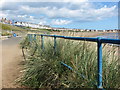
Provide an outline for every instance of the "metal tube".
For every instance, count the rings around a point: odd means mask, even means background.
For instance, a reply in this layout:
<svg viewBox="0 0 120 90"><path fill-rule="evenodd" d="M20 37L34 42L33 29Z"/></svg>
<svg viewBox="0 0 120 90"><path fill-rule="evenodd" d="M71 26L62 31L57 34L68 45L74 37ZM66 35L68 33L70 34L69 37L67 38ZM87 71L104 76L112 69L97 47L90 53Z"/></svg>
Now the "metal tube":
<svg viewBox="0 0 120 90"><path fill-rule="evenodd" d="M31 44L32 38L32 34L28 34L28 39Z"/></svg>
<svg viewBox="0 0 120 90"><path fill-rule="evenodd" d="M43 36L54 37L55 36L57 38L61 38L75 40L81 40L86 41L97 42L97 38L83 37L74 37L64 36L54 35L50 35L42 34ZM109 43L116 44L120 44L120 39L113 39L101 38L101 43Z"/></svg>
<svg viewBox="0 0 120 90"><path fill-rule="evenodd" d="M73 68L62 62L59 62L62 64L66 67L71 70L73 70Z"/></svg>
<svg viewBox="0 0 120 90"><path fill-rule="evenodd" d="M34 34L34 40L36 40L36 34Z"/></svg>
<svg viewBox="0 0 120 90"><path fill-rule="evenodd" d="M41 49L44 50L44 37L45 36L41 35Z"/></svg>
<svg viewBox="0 0 120 90"><path fill-rule="evenodd" d="M102 88L102 43L109 43L116 44L120 44L120 39L109 39L105 38L107 39L103 38L99 38L101 37L96 38L82 37L70 37L66 36L52 35L48 35L42 34L41 37L41 48L44 49L44 36L53 37L54 37L54 50L56 50L56 38L60 38L73 40L77 40L88 41L97 42L97 47L98 51L97 49L98 53L97 51L98 57L98 88Z"/></svg>
<svg viewBox="0 0 120 90"><path fill-rule="evenodd" d="M30 34L30 42L32 42L32 34Z"/></svg>
<svg viewBox="0 0 120 90"><path fill-rule="evenodd" d="M30 41L30 34L28 34L27 36L28 38L29 43Z"/></svg>
<svg viewBox="0 0 120 90"><path fill-rule="evenodd" d="M98 51L98 88L102 88L102 47L101 38L98 37L97 45Z"/></svg>
<svg viewBox="0 0 120 90"><path fill-rule="evenodd" d="M54 37L54 51L56 54L56 48L57 42L56 41L56 37Z"/></svg>
<svg viewBox="0 0 120 90"><path fill-rule="evenodd" d="M116 44L120 44L120 39L110 39L105 38L101 39L102 44L103 43L107 43Z"/></svg>

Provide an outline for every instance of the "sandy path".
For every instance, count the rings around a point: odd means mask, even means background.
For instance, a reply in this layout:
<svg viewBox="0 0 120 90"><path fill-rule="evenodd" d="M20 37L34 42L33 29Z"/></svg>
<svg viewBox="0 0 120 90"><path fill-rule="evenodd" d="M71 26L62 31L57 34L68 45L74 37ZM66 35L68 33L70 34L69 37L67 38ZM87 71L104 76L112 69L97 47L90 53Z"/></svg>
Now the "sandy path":
<svg viewBox="0 0 120 90"><path fill-rule="evenodd" d="M21 39L20 37L15 37L17 38L12 38L2 41L2 88L15 88L19 86L17 85L15 85L15 80L19 77L20 73L21 68L22 70L22 65L20 64L22 61L23 60L22 55L21 49L19 48L19 44L17 43L19 43Z"/></svg>
<svg viewBox="0 0 120 90"><path fill-rule="evenodd" d="M2 40L0 40L0 90L1 90L2 86Z"/></svg>

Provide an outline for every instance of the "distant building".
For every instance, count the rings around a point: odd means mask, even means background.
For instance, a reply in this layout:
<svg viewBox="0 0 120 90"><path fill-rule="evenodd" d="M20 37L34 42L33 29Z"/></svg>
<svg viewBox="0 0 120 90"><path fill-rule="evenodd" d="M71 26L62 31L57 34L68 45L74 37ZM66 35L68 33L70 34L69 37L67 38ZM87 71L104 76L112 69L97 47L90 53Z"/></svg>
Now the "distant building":
<svg viewBox="0 0 120 90"><path fill-rule="evenodd" d="M10 20L9 19L7 23L9 24L12 24L12 21Z"/></svg>
<svg viewBox="0 0 120 90"><path fill-rule="evenodd" d="M30 27L34 29L38 28L41 29L50 29L54 31L75 31L88 32L118 32L119 31L120 33L120 30L118 29L106 30L102 30L88 29L77 29L73 28L75 29L70 28L66 28L62 27L64 28L59 28L51 27L48 25L43 25L26 22L22 22L18 21L15 22L14 20L7 20L7 18L2 18L1 20L0 18L0 22L5 23L3 24L8 24L17 26L22 27Z"/></svg>
<svg viewBox="0 0 120 90"><path fill-rule="evenodd" d="M5 24L12 24L12 21L11 20L7 20L7 18L2 18L0 21L1 22Z"/></svg>
<svg viewBox="0 0 120 90"><path fill-rule="evenodd" d="M14 25L18 26L22 26L35 28L44 29L49 29L51 27L47 25L33 24L35 23L22 22L15 22Z"/></svg>

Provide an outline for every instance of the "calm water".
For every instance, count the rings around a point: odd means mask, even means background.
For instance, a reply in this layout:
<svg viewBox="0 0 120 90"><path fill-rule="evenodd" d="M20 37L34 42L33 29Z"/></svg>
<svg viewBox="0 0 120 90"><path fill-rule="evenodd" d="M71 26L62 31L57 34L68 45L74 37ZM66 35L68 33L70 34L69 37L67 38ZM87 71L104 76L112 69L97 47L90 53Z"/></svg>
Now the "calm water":
<svg viewBox="0 0 120 90"><path fill-rule="evenodd" d="M104 38L116 39L120 39L120 33L108 33L102 36L98 36Z"/></svg>
<svg viewBox="0 0 120 90"><path fill-rule="evenodd" d="M120 33L108 33L102 36L97 36L99 37L112 39L120 39ZM108 45L120 46L120 44L110 44Z"/></svg>

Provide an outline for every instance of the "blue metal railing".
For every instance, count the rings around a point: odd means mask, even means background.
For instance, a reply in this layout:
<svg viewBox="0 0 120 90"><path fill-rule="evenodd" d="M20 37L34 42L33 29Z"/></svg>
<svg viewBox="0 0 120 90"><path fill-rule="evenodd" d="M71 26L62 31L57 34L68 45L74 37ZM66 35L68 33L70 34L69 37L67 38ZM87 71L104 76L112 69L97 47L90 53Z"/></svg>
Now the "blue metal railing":
<svg viewBox="0 0 120 90"><path fill-rule="evenodd" d="M41 48L44 49L44 36L49 37L54 37L54 48L56 52L56 45L57 47L56 42L56 38L60 38L74 40L79 40L86 41L97 42L97 46L98 60L98 81L97 86L98 88L102 88L102 43L118 44L120 44L120 39L108 39L99 37L95 38L85 37L71 37L67 36L53 35L40 34L28 34L30 42L31 40L32 35L34 35L34 38L36 38L36 35L41 36ZM72 68L66 64L62 63L63 65L69 68Z"/></svg>

